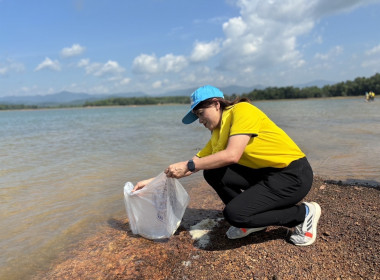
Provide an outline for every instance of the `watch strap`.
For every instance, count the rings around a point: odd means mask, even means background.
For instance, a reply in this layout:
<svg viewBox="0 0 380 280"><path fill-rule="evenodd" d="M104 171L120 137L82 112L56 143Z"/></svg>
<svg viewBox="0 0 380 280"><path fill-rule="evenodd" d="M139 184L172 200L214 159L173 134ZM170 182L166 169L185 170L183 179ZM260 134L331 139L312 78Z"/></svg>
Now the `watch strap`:
<svg viewBox="0 0 380 280"><path fill-rule="evenodd" d="M192 159L188 161L187 166L188 170L192 172L195 171L195 165L193 160Z"/></svg>

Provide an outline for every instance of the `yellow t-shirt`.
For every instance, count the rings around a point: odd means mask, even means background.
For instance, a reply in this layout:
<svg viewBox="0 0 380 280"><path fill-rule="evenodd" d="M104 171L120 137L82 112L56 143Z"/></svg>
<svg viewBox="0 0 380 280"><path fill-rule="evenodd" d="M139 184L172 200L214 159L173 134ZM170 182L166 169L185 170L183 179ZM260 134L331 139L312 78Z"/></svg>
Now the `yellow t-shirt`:
<svg viewBox="0 0 380 280"><path fill-rule="evenodd" d="M223 112L220 128L213 129L211 138L204 148L196 154L199 157L204 157L218 152L224 150L227 146L228 140L230 136L241 134L248 134L252 135L245 149L243 154L238 163L244 166L256 169L268 167L283 168L287 166L293 161L305 157L305 155L289 136L263 113L260 109L247 102L241 102L227 108Z"/></svg>

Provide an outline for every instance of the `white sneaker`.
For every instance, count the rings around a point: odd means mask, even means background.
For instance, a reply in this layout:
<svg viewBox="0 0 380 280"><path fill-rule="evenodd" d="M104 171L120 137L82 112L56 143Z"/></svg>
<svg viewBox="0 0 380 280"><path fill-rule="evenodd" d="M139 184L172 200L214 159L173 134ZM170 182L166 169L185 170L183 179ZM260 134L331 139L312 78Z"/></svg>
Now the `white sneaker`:
<svg viewBox="0 0 380 280"><path fill-rule="evenodd" d="M309 209L309 212L303 223L295 227L295 230L290 237L290 241L296 245L301 246L307 246L312 244L315 242L317 234L317 224L321 214L321 209L319 205L315 202L311 202L309 203L305 202Z"/></svg>
<svg viewBox="0 0 380 280"><path fill-rule="evenodd" d="M230 239L235 239L242 238L250 234L251 233L265 230L266 228L267 227L251 228L239 228L232 226L231 226L226 233L227 237Z"/></svg>

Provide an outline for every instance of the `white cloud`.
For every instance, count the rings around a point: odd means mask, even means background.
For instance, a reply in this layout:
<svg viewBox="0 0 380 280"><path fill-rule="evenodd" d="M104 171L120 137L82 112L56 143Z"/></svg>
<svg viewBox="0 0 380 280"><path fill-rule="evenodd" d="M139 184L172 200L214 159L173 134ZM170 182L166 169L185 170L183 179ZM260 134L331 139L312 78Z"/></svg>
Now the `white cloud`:
<svg viewBox="0 0 380 280"><path fill-rule="evenodd" d="M158 59L154 54L152 55L142 54L134 59L132 68L134 73L141 74L153 74L161 72L169 73L170 72L179 72L187 66L187 59L183 56L176 56L172 54L168 54Z"/></svg>
<svg viewBox="0 0 380 280"><path fill-rule="evenodd" d="M257 69L264 69L273 67L281 64L285 64L292 67L301 65L303 61L301 53L296 49L297 45L296 40L297 36L304 34L312 29L313 25L313 20L300 13L305 5L306 1L291 1L287 0L277 1L256 0L258 1L244 1L242 0L237 2L240 7L240 16L231 19L223 24L223 30L226 37L223 43L222 58L220 68L243 73L250 73Z"/></svg>
<svg viewBox="0 0 380 280"><path fill-rule="evenodd" d="M343 53L343 47L339 46L335 46L335 47L331 49L328 53L323 54L317 53L315 56L316 59L325 60L329 60L336 56L337 56L342 53Z"/></svg>
<svg viewBox="0 0 380 280"><path fill-rule="evenodd" d="M125 68L117 62L113 60L98 62L78 58L77 67L82 68L89 77L85 77L89 81L79 83L78 87L87 85L87 91L102 92L113 92L117 89L129 88L155 92L165 91L171 88L183 88L203 84L213 84L220 87L234 83L244 85L249 85L260 83L265 85L272 84L290 83L297 79L309 78L305 73L315 65L326 68L332 66L330 59L342 53L344 48L338 46L329 50L322 44L330 44L328 35L324 41L322 35L328 34L326 21L322 21L323 25L314 28L324 17L339 13L344 13L361 5L365 5L374 1L364 0L339 0L333 1L319 0L226 0L238 6L240 12L236 17L216 21L223 30L223 34L217 37L205 38L201 34L198 40L193 40L192 49L186 53L174 54L174 50L170 50L164 53L154 54L152 48L150 52L138 54L129 66L134 74L143 74L127 77ZM83 54L86 49L77 43L61 50L62 57L70 57ZM36 71L46 68L51 69L60 69L59 61L46 60L36 68ZM370 65L371 55L380 54L380 45L369 49L366 53L368 62L363 62L362 66ZM0 77L9 71L9 65L0 64ZM100 77L98 86L93 88L88 85L96 77ZM181 33L185 33L185 29L181 28Z"/></svg>
<svg viewBox="0 0 380 280"><path fill-rule="evenodd" d="M364 68L370 68L374 67L372 68L378 69L378 65L380 64L380 59L374 59L370 60L366 60L361 63L361 66ZM374 70L376 71L378 70Z"/></svg>
<svg viewBox="0 0 380 280"><path fill-rule="evenodd" d="M115 81L114 86L120 88L126 85L131 88L138 88L144 91L150 90L158 92L174 88L182 88L206 83L224 86L233 83L249 85L256 83L270 84L296 82L295 79L303 79L307 70L312 68L312 62L321 67L331 67L330 59L343 53L342 46L337 46L326 52L321 51L324 42L320 28L313 29L321 19L334 13L340 13L349 11L359 6L368 4L373 0L338 0L333 2L324 0L233 0L240 10L240 14L235 17L226 20L223 24L219 21L224 33L224 38L213 38L203 41L194 41L193 49L187 54L175 55L169 51L163 55L157 55L153 53L143 53L135 57L131 66L133 73L137 75L131 79L123 74L124 70L117 62L98 63L92 62L88 59L83 59L78 62L78 67L83 67L87 73L98 77L107 76L107 82ZM313 47L317 47L319 52L313 57L309 55ZM199 71L202 67L208 71ZM98 93L106 89L97 89ZM164 78L171 79L166 82Z"/></svg>
<svg viewBox="0 0 380 280"><path fill-rule="evenodd" d="M187 66L187 61L185 57L183 56L175 56L172 54L167 54L159 59L159 68L163 70L165 72L179 72L184 68Z"/></svg>
<svg viewBox="0 0 380 280"><path fill-rule="evenodd" d="M31 90L29 88L24 86L23 88L22 86L20 90L23 92L28 92Z"/></svg>
<svg viewBox="0 0 380 280"><path fill-rule="evenodd" d="M162 80L158 80L152 83L152 85L151 85L153 89L160 89L165 86L169 85L169 83L170 83L168 79L164 79Z"/></svg>
<svg viewBox="0 0 380 280"><path fill-rule="evenodd" d="M120 85L125 85L130 83L131 79L129 78L124 78L120 81Z"/></svg>
<svg viewBox="0 0 380 280"><path fill-rule="evenodd" d="M67 47L62 49L61 54L64 58L76 56L81 54L85 51L85 47L83 47L78 44L73 44L71 47Z"/></svg>
<svg viewBox="0 0 380 280"><path fill-rule="evenodd" d="M92 63L91 64L89 59L82 59L77 63L77 67L82 68L84 68L86 72L86 74L93 74L97 72L102 66L102 64L100 63L94 62Z"/></svg>
<svg viewBox="0 0 380 280"><path fill-rule="evenodd" d="M1 67L3 68L0 68L0 75L5 75L8 71L9 70L5 67Z"/></svg>
<svg viewBox="0 0 380 280"><path fill-rule="evenodd" d="M323 39L322 36L318 36L315 40L316 43L318 44L322 44L323 43Z"/></svg>
<svg viewBox="0 0 380 280"><path fill-rule="evenodd" d="M374 0L337 0L332 2L329 0L311 0L307 1L301 0L237 0L236 4L240 9L240 15L230 19L223 24L223 31L225 36L220 53L221 58L220 62L219 69L231 71L249 77L243 73L264 73L265 70L274 69L286 69L291 70L302 66L306 64L306 60L303 56L302 50L298 44L298 38L311 32L321 18L328 16L335 13L347 12L361 5L365 5L376 1ZM334 52L325 55L339 54L344 49L335 49ZM316 43L323 43L321 36ZM323 60L323 55L319 54L316 56Z"/></svg>
<svg viewBox="0 0 380 280"><path fill-rule="evenodd" d="M190 64L188 70L181 73L181 80L177 79L178 83L182 82L182 86L207 82L220 86L225 85L234 81L239 84L252 85L253 83L274 84L297 82L296 79L302 79L307 78L305 74L310 67L313 58L309 54L313 47L321 48L324 42L321 30L313 28L325 17L340 13L345 13L359 7L380 0L338 0L333 3L329 0L235 0L233 4L237 5L240 10L240 14L225 21L222 26L224 34L222 39L212 38L208 41L201 42L195 41L193 49L187 58L192 62L202 62L202 64ZM150 56L140 56L140 61L134 60L135 72L154 74L161 72L159 60L155 55ZM326 53L318 53L313 57L322 61L321 65L342 54L344 50L342 46L336 46ZM218 64L216 68L211 68L207 74L197 72L196 65L211 67L215 60ZM213 58L212 63L209 58Z"/></svg>
<svg viewBox="0 0 380 280"><path fill-rule="evenodd" d="M39 64L35 69L34 71L39 71L46 68L46 69L50 69L56 71L60 71L61 69L61 68L60 64L58 60L52 61L50 58L46 57L44 61Z"/></svg>
<svg viewBox="0 0 380 280"><path fill-rule="evenodd" d="M365 52L368 56L380 54L380 44L376 46L369 50Z"/></svg>
<svg viewBox="0 0 380 280"><path fill-rule="evenodd" d="M91 74L95 75L95 73L97 73L102 66L102 64L100 63L94 62L89 64L85 67L86 71L86 74Z"/></svg>
<svg viewBox="0 0 380 280"><path fill-rule="evenodd" d="M378 71L378 65L380 65L380 57L379 59L380 51L380 44L370 49L365 52L366 57L364 61L360 65L364 68L373 68L374 71Z"/></svg>
<svg viewBox="0 0 380 280"><path fill-rule="evenodd" d="M126 70L117 63L119 62L109 60L97 70L94 74L96 76L100 76L109 75L107 74L113 75L121 73L125 71Z"/></svg>
<svg viewBox="0 0 380 280"><path fill-rule="evenodd" d="M5 75L11 72L21 72L25 71L25 67L23 63L16 62L9 59L2 65L0 63L0 75Z"/></svg>
<svg viewBox="0 0 380 280"><path fill-rule="evenodd" d="M155 81L152 85L153 88L156 89L163 87L162 86L162 82L160 81Z"/></svg>
<svg viewBox="0 0 380 280"><path fill-rule="evenodd" d="M125 70L125 69L118 64L118 62L110 60L103 64L95 62L91 63L89 59L81 59L77 64L77 66L81 68L85 68L86 74L91 74L98 77L107 76L117 76L126 71Z"/></svg>
<svg viewBox="0 0 380 280"><path fill-rule="evenodd" d="M191 60L195 62L200 62L209 60L212 57L219 53L220 49L219 40L217 40L207 43L200 42L196 42L194 48L190 57Z"/></svg>
<svg viewBox="0 0 380 280"><path fill-rule="evenodd" d="M140 74L146 73L150 74L158 72L158 62L156 57L153 53L153 55L142 54L140 55L134 59L132 68L135 73L142 73Z"/></svg>
<svg viewBox="0 0 380 280"><path fill-rule="evenodd" d="M110 92L109 88L103 85L97 85L92 87L88 89L88 91L94 94L105 94L110 93Z"/></svg>
<svg viewBox="0 0 380 280"><path fill-rule="evenodd" d="M77 66L80 67L85 67L89 65L90 61L89 59L82 59L78 62Z"/></svg>
<svg viewBox="0 0 380 280"><path fill-rule="evenodd" d="M246 32L247 28L247 24L243 21L242 17L239 16L239 17L232 18L228 20L229 21L223 24L223 29L225 34L227 38L238 38L244 34Z"/></svg>

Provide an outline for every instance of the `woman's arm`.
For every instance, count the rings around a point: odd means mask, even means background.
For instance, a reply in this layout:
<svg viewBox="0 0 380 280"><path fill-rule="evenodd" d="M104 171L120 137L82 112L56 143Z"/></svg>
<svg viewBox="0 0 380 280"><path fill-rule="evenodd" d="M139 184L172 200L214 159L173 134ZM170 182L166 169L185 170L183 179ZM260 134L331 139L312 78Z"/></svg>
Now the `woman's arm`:
<svg viewBox="0 0 380 280"><path fill-rule="evenodd" d="M195 166L197 170L212 169L218 168L229 165L237 163L240 159L252 135L235 135L229 137L228 143L226 149L211 155L202 158L198 158L194 159Z"/></svg>
<svg viewBox="0 0 380 280"><path fill-rule="evenodd" d="M238 135L230 136L228 142L226 149L211 155L200 158L196 157L192 157L195 164L196 171L207 169L213 169L218 168L236 163L239 161L251 137L251 135L240 134L242 135ZM168 177L181 178L190 175L195 172L190 172L187 167L187 161L183 161L185 162L180 162L170 165L165 171Z"/></svg>

